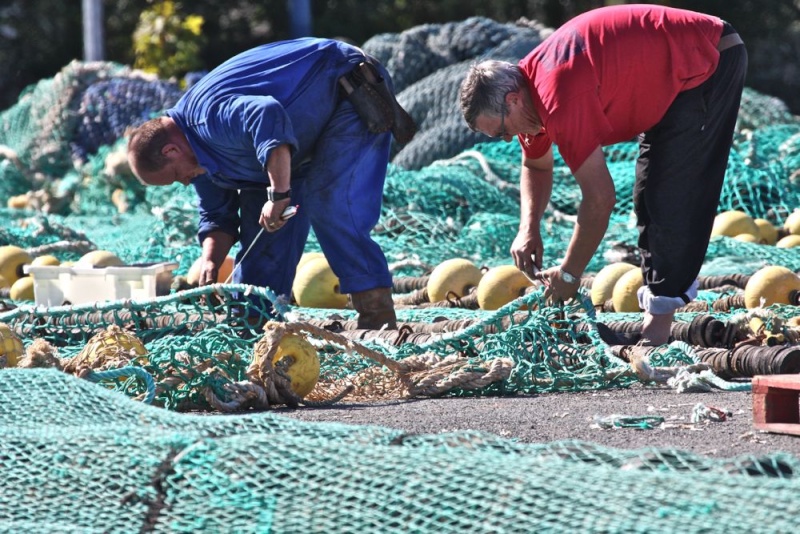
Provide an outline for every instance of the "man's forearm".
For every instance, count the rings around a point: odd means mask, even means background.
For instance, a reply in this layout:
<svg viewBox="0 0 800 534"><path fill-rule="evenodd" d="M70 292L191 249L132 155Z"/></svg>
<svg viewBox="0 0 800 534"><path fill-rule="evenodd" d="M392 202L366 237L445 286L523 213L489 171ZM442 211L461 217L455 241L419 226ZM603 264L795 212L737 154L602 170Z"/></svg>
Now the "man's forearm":
<svg viewBox="0 0 800 534"><path fill-rule="evenodd" d="M523 166L521 173L520 190L521 201L520 228L526 231L539 227L540 222L543 217L552 192L552 171L536 169Z"/></svg>
<svg viewBox="0 0 800 534"><path fill-rule="evenodd" d="M273 187L275 191L284 192L290 189L291 171L291 153L289 145L281 145L271 150L269 156L266 169L270 182L271 187Z"/></svg>
<svg viewBox="0 0 800 534"><path fill-rule="evenodd" d="M233 245L235 241L235 237L222 231L211 231L203 241L202 248L202 256L204 261L210 261L217 266L221 265Z"/></svg>
<svg viewBox="0 0 800 534"><path fill-rule="evenodd" d="M562 264L562 269L574 276L579 276L583 272L601 243L607 229L609 220L615 204L616 196L613 181L607 167L602 149L598 146L579 169L575 172L575 176L581 188L582 198L578 211L577 222L566 255Z"/></svg>
<svg viewBox="0 0 800 534"><path fill-rule="evenodd" d="M563 262L561 266L563 270L575 276L580 276L585 270L603 239L608 226L610 212L605 211L602 207L593 202L584 200L581 204L578 211L578 218Z"/></svg>

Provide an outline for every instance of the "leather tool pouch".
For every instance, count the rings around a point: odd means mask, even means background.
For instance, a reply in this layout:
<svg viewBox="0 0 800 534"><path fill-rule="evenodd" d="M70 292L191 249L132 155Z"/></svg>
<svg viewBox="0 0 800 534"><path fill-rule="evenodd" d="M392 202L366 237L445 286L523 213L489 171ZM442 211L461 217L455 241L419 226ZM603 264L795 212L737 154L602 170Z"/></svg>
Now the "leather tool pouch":
<svg viewBox="0 0 800 534"><path fill-rule="evenodd" d="M375 133L383 133L391 130L396 141L401 144L406 144L411 140L416 132L416 126L412 118L399 104L378 70L368 60L360 64L349 73L340 77L339 82L345 97L349 100L369 131Z"/></svg>

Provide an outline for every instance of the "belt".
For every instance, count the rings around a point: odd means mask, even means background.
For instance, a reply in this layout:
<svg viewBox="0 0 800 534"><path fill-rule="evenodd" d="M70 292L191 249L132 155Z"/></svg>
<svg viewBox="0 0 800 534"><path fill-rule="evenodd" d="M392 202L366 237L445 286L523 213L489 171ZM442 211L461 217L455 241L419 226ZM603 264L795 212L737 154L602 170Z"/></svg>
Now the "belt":
<svg viewBox="0 0 800 534"><path fill-rule="evenodd" d="M738 33L731 33L721 37L716 49L720 52L737 45L744 44L741 38Z"/></svg>

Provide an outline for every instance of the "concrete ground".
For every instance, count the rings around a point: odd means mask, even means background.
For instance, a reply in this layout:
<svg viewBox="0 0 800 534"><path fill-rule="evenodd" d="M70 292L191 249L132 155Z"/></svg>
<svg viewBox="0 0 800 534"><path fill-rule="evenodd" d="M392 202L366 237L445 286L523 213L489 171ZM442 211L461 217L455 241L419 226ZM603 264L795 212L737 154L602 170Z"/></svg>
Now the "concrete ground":
<svg viewBox="0 0 800 534"><path fill-rule="evenodd" d="M544 443L574 439L619 449L677 449L714 458L727 458L743 455L765 455L782 451L800 458L800 436L759 432L753 428L753 395L749 392L732 392L716 390L704 393L677 393L670 387L637 386L627 389L545 394L531 396L419 399L365 403L348 402L346 398L338 404L324 408L277 409L274 413L305 421L334 422L357 425L375 425L405 430L410 433L432 434L468 430L477 430L528 443ZM655 426L651 429L621 427L603 428L597 424L598 420L637 423L651 421ZM698 423L691 423L691 416L696 407L706 413L727 413L724 421L704 420ZM653 416L663 417L663 424L656 422Z"/></svg>

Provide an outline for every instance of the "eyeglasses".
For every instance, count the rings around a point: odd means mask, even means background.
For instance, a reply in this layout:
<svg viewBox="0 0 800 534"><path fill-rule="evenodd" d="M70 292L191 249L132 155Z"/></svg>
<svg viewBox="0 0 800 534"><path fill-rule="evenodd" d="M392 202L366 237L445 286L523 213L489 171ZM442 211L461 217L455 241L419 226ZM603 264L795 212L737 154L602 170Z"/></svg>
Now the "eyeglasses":
<svg viewBox="0 0 800 534"><path fill-rule="evenodd" d="M498 134L492 135L482 132L471 125L469 125L470 130L477 133L482 133L488 137L494 139L504 138L509 135L506 130L505 123L505 117L506 115L505 110L505 106L502 106L500 114L500 130Z"/></svg>
<svg viewBox="0 0 800 534"><path fill-rule="evenodd" d="M490 136L488 137L495 138L506 138L507 134L505 126L505 106L501 107L500 122L500 132L496 135Z"/></svg>

